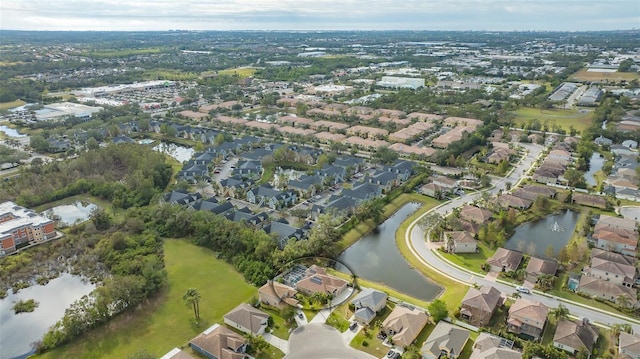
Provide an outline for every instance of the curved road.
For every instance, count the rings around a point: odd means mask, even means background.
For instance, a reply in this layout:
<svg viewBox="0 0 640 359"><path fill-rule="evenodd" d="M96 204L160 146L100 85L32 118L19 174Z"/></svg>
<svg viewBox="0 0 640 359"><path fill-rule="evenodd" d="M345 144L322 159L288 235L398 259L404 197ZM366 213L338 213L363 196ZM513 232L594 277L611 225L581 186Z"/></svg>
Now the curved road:
<svg viewBox="0 0 640 359"><path fill-rule="evenodd" d="M427 212L412 222L405 234L405 241L413 255L425 265L439 272L446 277L469 286L474 284L483 285L490 285L504 293L515 293L515 286L496 281L490 276L484 277L460 267L446 260L433 252L438 245L426 242L423 230L417 225L421 218L433 212L445 215L456 208L480 198L482 192L475 192L455 199L445 203ZM560 302L569 309L571 315L581 318L586 318L595 323L609 326L615 324L631 324L635 332L640 332L640 321L634 320L632 321L628 318L553 296L536 293L521 295L527 299L539 301L551 308L556 308ZM510 182L515 186L522 177L525 172L529 170L544 148L538 145L529 144L524 146L528 153L518 164L510 174L503 178L495 179L493 183L494 187L486 191L493 195L506 188L506 182Z"/></svg>

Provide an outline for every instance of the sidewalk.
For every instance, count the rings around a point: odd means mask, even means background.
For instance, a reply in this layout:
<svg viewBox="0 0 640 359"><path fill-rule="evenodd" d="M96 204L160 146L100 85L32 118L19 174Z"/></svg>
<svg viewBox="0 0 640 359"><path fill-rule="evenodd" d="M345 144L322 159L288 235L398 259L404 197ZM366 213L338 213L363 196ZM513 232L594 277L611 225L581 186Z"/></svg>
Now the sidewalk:
<svg viewBox="0 0 640 359"><path fill-rule="evenodd" d="M282 351L285 355L288 353L289 349L288 341L277 337L270 333L263 333L263 338L271 345L277 348Z"/></svg>

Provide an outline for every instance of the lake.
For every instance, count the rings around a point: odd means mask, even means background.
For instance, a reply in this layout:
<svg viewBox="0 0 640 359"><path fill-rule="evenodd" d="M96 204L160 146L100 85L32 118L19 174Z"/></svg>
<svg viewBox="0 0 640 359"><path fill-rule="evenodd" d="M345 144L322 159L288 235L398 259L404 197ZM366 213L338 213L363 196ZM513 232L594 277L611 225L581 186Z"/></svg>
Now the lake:
<svg viewBox="0 0 640 359"><path fill-rule="evenodd" d="M92 203L83 201L77 201L71 204L61 205L48 209L42 213L49 218L54 218L59 219L58 222L65 225L72 225L78 222L82 222L88 220L92 211L98 206Z"/></svg>
<svg viewBox="0 0 640 359"><path fill-rule="evenodd" d="M4 125L0 125L0 132L2 132L9 137L18 138L23 138L28 136L24 134L21 134L16 130L12 128L8 127Z"/></svg>
<svg viewBox="0 0 640 359"><path fill-rule="evenodd" d="M163 142L153 147L153 150L166 154L172 157L181 163L190 160L195 152L193 148L189 148L171 143L165 143Z"/></svg>
<svg viewBox="0 0 640 359"><path fill-rule="evenodd" d="M594 176L596 172L601 170L605 162L605 158L598 152L594 152L590 160L589 166L589 170L584 175L586 183L590 186L597 186L597 181Z"/></svg>
<svg viewBox="0 0 640 359"><path fill-rule="evenodd" d="M95 288L92 284L68 273L63 273L60 277L53 279L46 286L36 285L21 290L16 294L10 294L4 299L0 300L0 326L1 330L0 341L0 358L24 358L33 352L30 344L41 339L50 327L63 317L65 311L74 301L91 292ZM40 304L32 313L14 314L12 307L15 301L33 299Z"/></svg>
<svg viewBox="0 0 640 359"><path fill-rule="evenodd" d="M573 233L580 213L567 210L559 214L549 216L539 221L526 223L517 227L514 234L506 241L505 248L516 250L540 257L545 257L544 252L550 244L554 249L554 254L557 255L560 250L566 246Z"/></svg>
<svg viewBox="0 0 640 359"><path fill-rule="evenodd" d="M430 301L436 298L443 289L431 281L409 265L396 246L395 233L400 224L414 212L422 206L416 203L408 203L383 223L378 226L378 231L367 234L343 252L337 260L349 267L349 269L359 277L384 284L398 291L426 301Z"/></svg>

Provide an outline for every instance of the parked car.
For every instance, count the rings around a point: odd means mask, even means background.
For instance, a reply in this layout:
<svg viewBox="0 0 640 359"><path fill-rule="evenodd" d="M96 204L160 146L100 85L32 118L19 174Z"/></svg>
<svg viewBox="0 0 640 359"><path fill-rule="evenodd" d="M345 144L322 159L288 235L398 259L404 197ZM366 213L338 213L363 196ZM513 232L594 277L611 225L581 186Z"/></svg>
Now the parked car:
<svg viewBox="0 0 640 359"><path fill-rule="evenodd" d="M300 319L304 319L304 317L303 313L298 313L298 316Z"/></svg>
<svg viewBox="0 0 640 359"><path fill-rule="evenodd" d="M516 292L517 291L524 294L531 294L531 293L530 289L521 286L517 286L516 288Z"/></svg>
<svg viewBox="0 0 640 359"><path fill-rule="evenodd" d="M357 328L357 324L356 322L352 322L349 327L350 330L355 330Z"/></svg>

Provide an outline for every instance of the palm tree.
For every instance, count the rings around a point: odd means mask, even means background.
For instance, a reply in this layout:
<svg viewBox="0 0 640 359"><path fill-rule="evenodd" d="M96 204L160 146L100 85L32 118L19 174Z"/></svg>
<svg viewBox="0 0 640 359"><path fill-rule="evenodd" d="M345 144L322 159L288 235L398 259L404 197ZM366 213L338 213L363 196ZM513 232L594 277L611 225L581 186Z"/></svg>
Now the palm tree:
<svg viewBox="0 0 640 359"><path fill-rule="evenodd" d="M554 310L553 311L553 315L556 320L558 320L562 318L568 318L570 313L568 308L561 304L559 304L557 308Z"/></svg>
<svg viewBox="0 0 640 359"><path fill-rule="evenodd" d="M183 299L187 305L192 305L194 311L195 319L198 320L200 319L199 306L199 301L201 298L201 296L197 288L190 288L183 294Z"/></svg>
<svg viewBox="0 0 640 359"><path fill-rule="evenodd" d="M630 301L630 300L628 296L624 294L621 294L616 297L616 302L619 306L621 308L628 308Z"/></svg>

